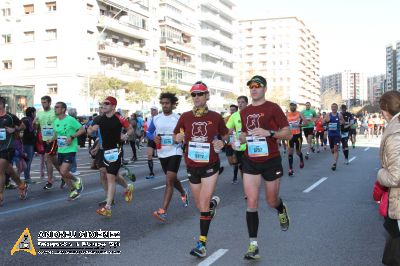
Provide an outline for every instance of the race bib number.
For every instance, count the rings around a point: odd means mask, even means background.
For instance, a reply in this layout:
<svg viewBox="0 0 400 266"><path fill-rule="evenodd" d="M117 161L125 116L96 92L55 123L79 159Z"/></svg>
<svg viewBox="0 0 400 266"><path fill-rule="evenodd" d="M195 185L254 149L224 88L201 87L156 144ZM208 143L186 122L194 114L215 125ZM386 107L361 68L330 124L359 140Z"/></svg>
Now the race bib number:
<svg viewBox="0 0 400 266"><path fill-rule="evenodd" d="M349 136L349 132L342 132L341 134L341 138L347 138Z"/></svg>
<svg viewBox="0 0 400 266"><path fill-rule="evenodd" d="M229 136L229 144L233 144L234 142L234 135L232 134L230 135Z"/></svg>
<svg viewBox="0 0 400 266"><path fill-rule="evenodd" d="M42 131L42 135L48 137L52 137L54 134L54 129L51 127L46 127L48 128L43 128Z"/></svg>
<svg viewBox="0 0 400 266"><path fill-rule="evenodd" d="M296 121L292 122L289 122L290 129L293 130L299 129L300 127L299 123Z"/></svg>
<svg viewBox="0 0 400 266"><path fill-rule="evenodd" d="M4 141L5 139L6 141L6 129L4 128L0 128L0 140Z"/></svg>
<svg viewBox="0 0 400 266"><path fill-rule="evenodd" d="M164 146L172 146L173 144L173 135L169 134L163 134L165 135L161 135L161 145Z"/></svg>
<svg viewBox="0 0 400 266"><path fill-rule="evenodd" d="M57 140L58 147L62 148L67 146L66 142L67 138L66 136L59 136L58 135Z"/></svg>
<svg viewBox="0 0 400 266"><path fill-rule="evenodd" d="M268 149L268 145L265 137L255 137L249 136L251 137L246 137L247 141L248 149L248 153L249 157L253 157L268 156L269 152Z"/></svg>
<svg viewBox="0 0 400 266"><path fill-rule="evenodd" d="M190 159L195 162L206 163L210 162L209 161L210 153L210 143L193 142L189 142L188 157Z"/></svg>
<svg viewBox="0 0 400 266"><path fill-rule="evenodd" d="M328 125L328 129L331 131L335 131L339 128L337 128L337 123L329 123Z"/></svg>
<svg viewBox="0 0 400 266"><path fill-rule="evenodd" d="M117 161L119 156L119 152L118 148L114 148L116 149L105 150L104 153L104 159L109 162L115 162Z"/></svg>

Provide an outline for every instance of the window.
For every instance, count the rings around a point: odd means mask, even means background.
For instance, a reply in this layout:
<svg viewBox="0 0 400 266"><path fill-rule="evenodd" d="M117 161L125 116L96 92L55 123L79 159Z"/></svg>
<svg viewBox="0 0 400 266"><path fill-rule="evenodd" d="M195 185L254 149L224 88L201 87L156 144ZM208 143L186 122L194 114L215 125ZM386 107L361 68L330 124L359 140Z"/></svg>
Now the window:
<svg viewBox="0 0 400 266"><path fill-rule="evenodd" d="M50 57L46 57L46 67L53 68L57 67L57 58L56 56L52 56Z"/></svg>
<svg viewBox="0 0 400 266"><path fill-rule="evenodd" d="M3 60L3 69L12 69L12 61L10 60Z"/></svg>
<svg viewBox="0 0 400 266"><path fill-rule="evenodd" d="M3 17L10 16L11 16L11 9L9 8L4 8L0 11L2 11L2 15Z"/></svg>
<svg viewBox="0 0 400 266"><path fill-rule="evenodd" d="M24 59L24 68L27 69L34 69L35 67L35 59L33 58L28 58Z"/></svg>
<svg viewBox="0 0 400 266"><path fill-rule="evenodd" d="M52 12L56 11L56 2L46 2L46 5L47 11Z"/></svg>
<svg viewBox="0 0 400 266"><path fill-rule="evenodd" d="M88 3L87 4L87 10L93 10L93 5Z"/></svg>
<svg viewBox="0 0 400 266"><path fill-rule="evenodd" d="M25 33L24 31L25 41L28 42L34 41L35 37L34 35L34 31L26 31Z"/></svg>
<svg viewBox="0 0 400 266"><path fill-rule="evenodd" d="M47 84L48 95L49 94L57 94L58 92L58 85L56 84Z"/></svg>
<svg viewBox="0 0 400 266"><path fill-rule="evenodd" d="M27 4L29 5L24 5L24 13L28 15L29 14L33 14L34 12L34 5L32 4Z"/></svg>
<svg viewBox="0 0 400 266"><path fill-rule="evenodd" d="M57 38L57 30L55 29L47 29L46 32L46 39L49 40L56 40Z"/></svg>
<svg viewBox="0 0 400 266"><path fill-rule="evenodd" d="M11 42L11 34L3 34L2 37L2 44L12 43Z"/></svg>

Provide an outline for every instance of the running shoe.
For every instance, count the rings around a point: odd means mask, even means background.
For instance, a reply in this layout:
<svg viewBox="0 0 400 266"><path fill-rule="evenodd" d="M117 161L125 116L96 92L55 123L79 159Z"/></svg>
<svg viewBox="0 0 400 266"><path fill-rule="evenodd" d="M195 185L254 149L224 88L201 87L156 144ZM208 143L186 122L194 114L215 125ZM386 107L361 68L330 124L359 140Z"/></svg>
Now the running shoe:
<svg viewBox="0 0 400 266"><path fill-rule="evenodd" d="M199 240L196 244L196 247L191 250L190 255L195 256L200 258L204 258L206 255L206 248Z"/></svg>
<svg viewBox="0 0 400 266"><path fill-rule="evenodd" d="M184 189L184 194L185 195L181 196L181 201L182 199L183 205L184 207L188 207L189 203L189 197L187 189Z"/></svg>
<svg viewBox="0 0 400 266"><path fill-rule="evenodd" d="M352 148L355 149L355 144L354 145L353 143Z"/></svg>
<svg viewBox="0 0 400 266"><path fill-rule="evenodd" d="M129 184L126 191L124 193L124 197L126 202L131 202L133 197L134 186L133 184Z"/></svg>
<svg viewBox="0 0 400 266"><path fill-rule="evenodd" d="M63 178L61 180L60 189L63 189L64 188L66 184Z"/></svg>
<svg viewBox="0 0 400 266"><path fill-rule="evenodd" d="M52 183L48 182L47 182L45 186L43 188L44 190L48 190L52 189L53 185Z"/></svg>
<svg viewBox="0 0 400 266"><path fill-rule="evenodd" d="M302 159L300 162L300 167L301 169L304 168L304 161Z"/></svg>
<svg viewBox="0 0 400 266"><path fill-rule="evenodd" d="M23 181L28 184L33 184L37 183L30 178L26 179Z"/></svg>
<svg viewBox="0 0 400 266"><path fill-rule="evenodd" d="M10 183L4 187L6 188L4 189L10 190L18 188L17 187L17 186L11 183Z"/></svg>
<svg viewBox="0 0 400 266"><path fill-rule="evenodd" d="M309 158L309 153L307 152L305 156L305 159L308 160Z"/></svg>
<svg viewBox="0 0 400 266"><path fill-rule="evenodd" d="M161 208L160 207L158 211L154 211L153 214L158 220L162 222L166 222L167 216L167 214L165 210Z"/></svg>
<svg viewBox="0 0 400 266"><path fill-rule="evenodd" d="M25 200L27 197L28 192L29 184L25 183L21 183L21 184L18 188L19 192L19 196L21 200Z"/></svg>
<svg viewBox="0 0 400 266"><path fill-rule="evenodd" d="M344 164L347 165L349 165L349 160L347 159L346 158Z"/></svg>
<svg viewBox="0 0 400 266"><path fill-rule="evenodd" d="M97 212L96 210L97 214L99 214L99 215L107 217L111 217L112 211L111 213L111 208L107 208L105 205L104 207L102 207L98 209L97 208Z"/></svg>
<svg viewBox="0 0 400 266"><path fill-rule="evenodd" d="M257 245L250 243L250 244L247 251L244 256L244 259L249 260L256 260L260 259L259 250Z"/></svg>
<svg viewBox="0 0 400 266"><path fill-rule="evenodd" d="M82 174L80 172L76 171L74 172L70 172L71 175L76 176Z"/></svg>
<svg viewBox="0 0 400 266"><path fill-rule="evenodd" d="M232 182L232 184L238 184L238 180L237 179L233 179Z"/></svg>
<svg viewBox="0 0 400 266"><path fill-rule="evenodd" d="M79 194L80 193L83 191L83 183L81 179L82 178L76 177L77 180L73 182L73 184Z"/></svg>
<svg viewBox="0 0 400 266"><path fill-rule="evenodd" d="M213 196L211 201L210 202L210 215L212 220L215 217L216 213L216 208L220 202L220 198L217 196Z"/></svg>
<svg viewBox="0 0 400 266"><path fill-rule="evenodd" d="M336 163L334 163L331 168L332 171L335 171L336 169Z"/></svg>
<svg viewBox="0 0 400 266"><path fill-rule="evenodd" d="M289 228L289 218L286 205L283 202L283 212L281 213L278 212L278 214L280 225L282 231L287 231Z"/></svg>
<svg viewBox="0 0 400 266"><path fill-rule="evenodd" d="M291 176L295 175L294 174L294 173L293 169L289 169L288 171L288 175Z"/></svg>
<svg viewBox="0 0 400 266"><path fill-rule="evenodd" d="M315 149L316 148L312 147L311 148L312 153L315 153Z"/></svg>
<svg viewBox="0 0 400 266"><path fill-rule="evenodd" d="M70 192L68 200L71 201L72 201L80 197L80 193L75 189Z"/></svg>
<svg viewBox="0 0 400 266"><path fill-rule="evenodd" d="M219 175L221 175L223 173L224 169L224 167L220 167L219 170Z"/></svg>
<svg viewBox="0 0 400 266"><path fill-rule="evenodd" d="M103 199L105 200L98 202L98 206L101 207L106 205L107 203L107 199ZM113 200L111 205L115 205L115 204L114 200Z"/></svg>

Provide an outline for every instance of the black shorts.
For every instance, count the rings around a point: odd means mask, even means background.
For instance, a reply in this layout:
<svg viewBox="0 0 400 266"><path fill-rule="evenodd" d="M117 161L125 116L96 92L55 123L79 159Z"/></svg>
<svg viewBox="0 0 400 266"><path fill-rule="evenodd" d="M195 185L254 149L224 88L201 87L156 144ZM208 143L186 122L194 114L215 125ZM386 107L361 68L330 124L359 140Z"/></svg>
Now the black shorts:
<svg viewBox="0 0 400 266"><path fill-rule="evenodd" d="M314 129L312 128L303 128L303 131L306 138L308 138L309 135L313 135L314 133Z"/></svg>
<svg viewBox="0 0 400 266"><path fill-rule="evenodd" d="M219 172L220 166L220 161L219 161L215 163L204 167L187 167L187 172L190 183L195 184L200 184L202 178L206 178L211 176Z"/></svg>
<svg viewBox="0 0 400 266"><path fill-rule="evenodd" d="M335 145L340 145L341 141L341 136L328 136L330 148L333 149Z"/></svg>
<svg viewBox="0 0 400 266"><path fill-rule="evenodd" d="M116 161L112 162L107 161L104 157L104 150L100 150L102 151L102 157L101 157L103 161L104 167L105 167L108 174L117 175L121 166L122 162L122 154L120 149L119 152L118 158Z"/></svg>
<svg viewBox="0 0 400 266"><path fill-rule="evenodd" d="M356 129L350 129L349 132L349 136L356 135L357 135Z"/></svg>
<svg viewBox="0 0 400 266"><path fill-rule="evenodd" d="M57 141L53 141L49 143L48 143L45 141L43 141L43 145L45 153L50 155L54 155L57 154L58 144L57 146Z"/></svg>
<svg viewBox="0 0 400 266"><path fill-rule="evenodd" d="M104 154L104 150L100 149L99 150L96 155L94 159L95 163L97 167L98 168L102 168L106 167L103 160Z"/></svg>
<svg viewBox="0 0 400 266"><path fill-rule="evenodd" d="M243 156L243 172L247 174L256 175L261 175L264 179L266 181L273 181L283 176L283 169L282 165L281 158L280 156L272 158L264 162L254 162L250 160L247 156Z"/></svg>
<svg viewBox="0 0 400 266"><path fill-rule="evenodd" d="M317 132L316 134L316 138L322 140L324 139L324 132Z"/></svg>
<svg viewBox="0 0 400 266"><path fill-rule="evenodd" d="M227 146L226 146L225 150L226 156L229 156L227 157L232 156L233 156L234 152L233 148L229 145Z"/></svg>
<svg viewBox="0 0 400 266"><path fill-rule="evenodd" d="M14 155L15 154L15 150L14 148L10 148L2 151L0 151L0 159L3 159L7 161L12 164Z"/></svg>
<svg viewBox="0 0 400 266"><path fill-rule="evenodd" d="M61 163L66 163L71 164L75 158L76 154L76 152L71 152L69 153L58 153L58 164L61 165L63 164Z"/></svg>
<svg viewBox="0 0 400 266"><path fill-rule="evenodd" d="M154 141L149 139L148 138L147 147L152 147L150 148L156 149L156 145Z"/></svg>
<svg viewBox="0 0 400 266"><path fill-rule="evenodd" d="M295 144L296 146L296 150L299 151L301 150L302 144L302 135L300 134L296 134L295 136L294 134L291 140L289 140L289 146L290 148L294 148Z"/></svg>
<svg viewBox="0 0 400 266"><path fill-rule="evenodd" d="M237 158L238 166L239 164L239 169L242 170L242 168L244 153L246 151L235 151L235 154Z"/></svg>
<svg viewBox="0 0 400 266"><path fill-rule="evenodd" d="M163 158L159 158L162 168L165 174L169 171L171 172L178 173L182 156L180 155L174 155L172 156Z"/></svg>

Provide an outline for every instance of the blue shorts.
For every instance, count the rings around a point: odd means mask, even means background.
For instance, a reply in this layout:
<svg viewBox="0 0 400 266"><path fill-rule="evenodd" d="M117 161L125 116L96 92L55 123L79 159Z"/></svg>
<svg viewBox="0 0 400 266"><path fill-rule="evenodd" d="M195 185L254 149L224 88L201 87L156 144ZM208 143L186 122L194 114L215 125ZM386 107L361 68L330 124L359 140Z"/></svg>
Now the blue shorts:
<svg viewBox="0 0 400 266"><path fill-rule="evenodd" d="M341 136L339 135L337 136L328 136L330 148L333 149L335 145L338 145L339 146L341 142Z"/></svg>
<svg viewBox="0 0 400 266"><path fill-rule="evenodd" d="M76 154L76 152L71 152L69 153L58 153L58 164L61 165L63 164L61 163L66 163L71 164L75 158Z"/></svg>

